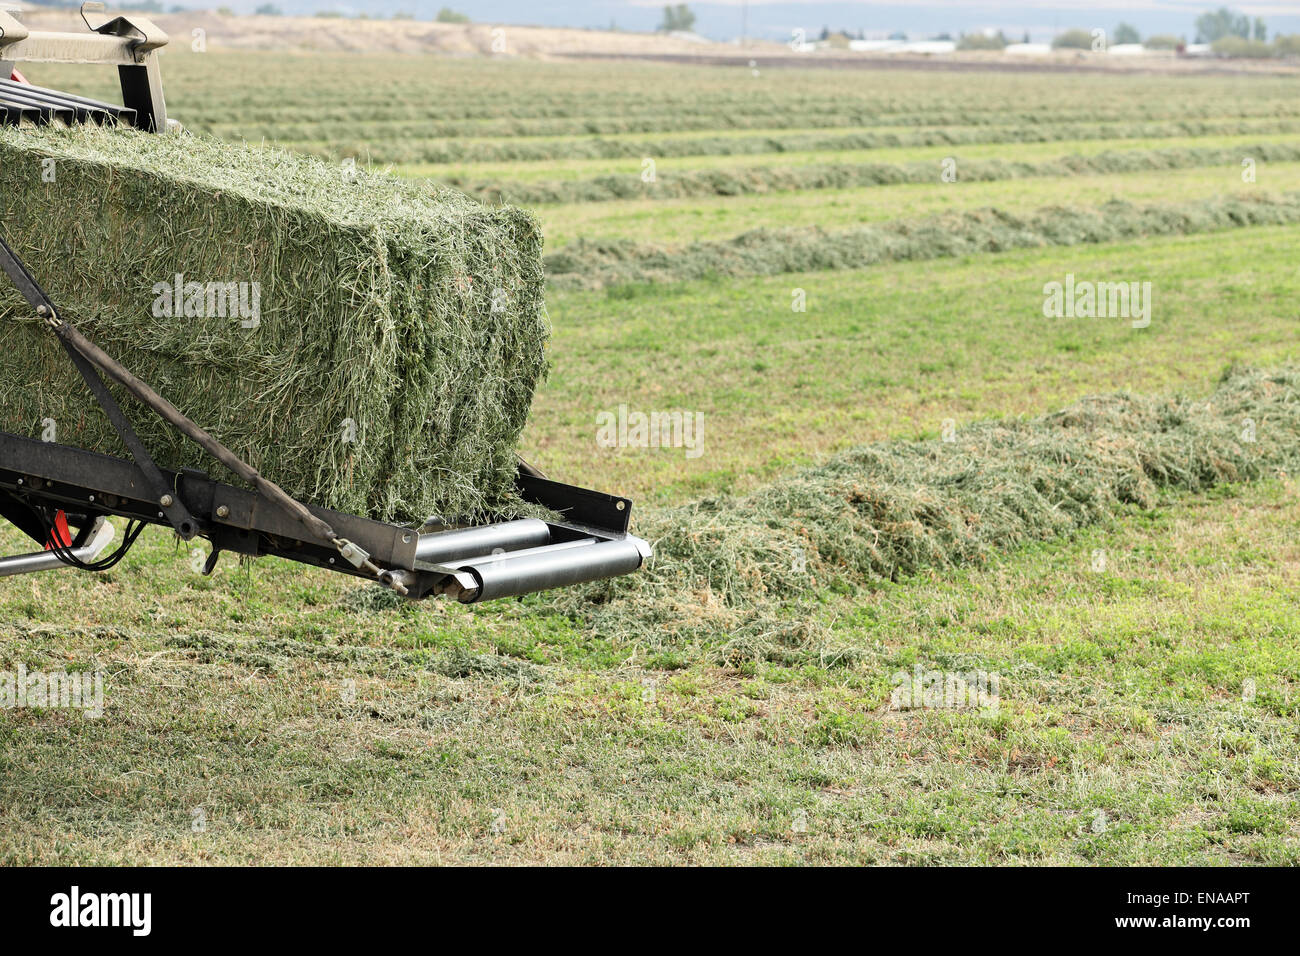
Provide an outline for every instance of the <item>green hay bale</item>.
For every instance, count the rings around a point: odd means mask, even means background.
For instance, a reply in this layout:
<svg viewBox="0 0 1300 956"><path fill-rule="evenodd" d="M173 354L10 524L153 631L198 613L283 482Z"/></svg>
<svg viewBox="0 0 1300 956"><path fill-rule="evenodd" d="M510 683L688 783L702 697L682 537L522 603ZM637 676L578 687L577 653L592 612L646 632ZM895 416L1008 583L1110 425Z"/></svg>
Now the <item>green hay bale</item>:
<svg viewBox="0 0 1300 956"><path fill-rule="evenodd" d="M922 569L986 563L997 553L1030 542L1063 537L1134 507L1151 508L1165 489L1197 493L1220 484L1300 472L1300 368L1271 371L1233 369L1208 399L1156 398L1119 394L1085 399L1060 412L1035 419L980 422L957 429L954 441L881 442L854 449L743 497L709 499L644 515L635 530L654 544L655 556L649 568L636 575L558 594L559 606L603 637L637 643L664 653L708 646L722 658L759 655L794 661L810 643L827 638L810 623L809 603L828 593L908 576Z"/></svg>
<svg viewBox="0 0 1300 956"><path fill-rule="evenodd" d="M0 129L0 228L62 310L88 336L289 493L314 504L388 520L416 520L429 514L479 516L497 509L512 487L515 446L546 363L541 231L532 216L513 208L488 209L451 190L430 190L284 152L225 144L203 136L150 136L129 131L9 129ZM5 347L0 359L0 429L39 437L44 419L53 419L61 442L115 454L125 451L48 329L18 320L32 311L5 282L0 298ZM197 283L247 283L245 304L252 306L254 282L260 286L260 315L166 316L164 284L179 274ZM160 465L218 468L195 447L128 398L123 404Z"/></svg>

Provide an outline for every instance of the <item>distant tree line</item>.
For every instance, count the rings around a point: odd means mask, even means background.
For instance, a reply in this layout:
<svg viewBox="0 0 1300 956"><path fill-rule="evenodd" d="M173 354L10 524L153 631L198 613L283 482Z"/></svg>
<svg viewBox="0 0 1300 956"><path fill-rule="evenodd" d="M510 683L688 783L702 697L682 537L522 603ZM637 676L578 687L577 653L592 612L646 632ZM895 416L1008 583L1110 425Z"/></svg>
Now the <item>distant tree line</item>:
<svg viewBox="0 0 1300 956"><path fill-rule="evenodd" d="M1200 15L1195 22L1195 44L1210 44L1215 53L1224 56L1257 58L1300 55L1300 34L1276 37L1272 43L1268 43L1268 29L1262 18L1251 18L1244 14L1223 7ZM1186 39L1167 34L1150 36L1144 42L1137 29L1130 24L1120 22L1105 41L1109 44L1142 44L1150 49L1175 49L1186 45ZM1093 49L1098 43L1091 30L1069 29L1053 38L1052 46L1061 49Z"/></svg>
<svg viewBox="0 0 1300 956"><path fill-rule="evenodd" d="M1216 11L1203 14L1195 22L1198 43L1213 43L1219 40L1231 37L1256 41L1262 43L1267 41L1267 30L1262 18L1256 17L1252 25L1250 18L1224 7Z"/></svg>
<svg viewBox="0 0 1300 956"><path fill-rule="evenodd" d="M1215 54L1234 57L1300 56L1300 34L1275 37L1272 43L1268 42L1268 29L1261 17L1253 18L1225 7L1202 14L1195 20L1196 44L1211 44ZM1120 22L1108 34L1088 29L1072 28L1059 33L1051 42L1056 49L1100 50L1108 46L1141 44L1149 49L1172 50L1187 46L1186 38L1170 34L1156 34L1143 39L1138 29L1130 23ZM1002 50L1016 41L999 30L960 34L956 42L959 50ZM847 31L822 30L821 40L832 43L838 38L852 36ZM907 39L905 34L896 31L889 39ZM1030 36L1027 30L1019 42L1030 43ZM933 39L951 39L945 32Z"/></svg>
<svg viewBox="0 0 1300 956"><path fill-rule="evenodd" d="M670 5L664 6L663 20L658 29L662 32L689 32L693 30L696 20L696 16L686 4L679 4L675 6Z"/></svg>

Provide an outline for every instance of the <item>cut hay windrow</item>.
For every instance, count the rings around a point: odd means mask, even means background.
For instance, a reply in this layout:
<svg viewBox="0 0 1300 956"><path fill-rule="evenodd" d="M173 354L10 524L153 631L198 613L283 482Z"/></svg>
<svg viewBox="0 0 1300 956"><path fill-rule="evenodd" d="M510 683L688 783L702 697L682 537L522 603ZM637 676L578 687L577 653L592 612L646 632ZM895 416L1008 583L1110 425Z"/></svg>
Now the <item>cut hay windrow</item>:
<svg viewBox="0 0 1300 956"><path fill-rule="evenodd" d="M1116 199L1094 208L1065 206L1040 208L1026 217L990 208L832 232L817 228L755 229L729 240L702 241L674 248L625 240L576 240L545 258L549 281L558 286L598 288L625 283L677 282L701 279L862 268L881 262L934 259L1023 248L1112 242L1151 236L1192 234L1248 226L1300 223L1300 191L1246 198L1220 197L1197 203L1137 205Z"/></svg>
<svg viewBox="0 0 1300 956"><path fill-rule="evenodd" d="M1223 483L1297 474L1300 469L1300 367L1271 371L1232 369L1208 398L1150 398L1123 393L1085 399L1057 413L1030 420L989 421L958 427L952 441L880 442L849 451L743 497L717 498L643 515L635 531L653 542L656 557L644 573L561 595L562 610L586 622L597 636L632 641L667 654L696 646L726 647L725 653L796 654L815 628L807 604L797 613L782 613L835 589L895 580L924 569L986 563L997 554L1026 543L1065 537L1133 507L1152 508L1163 490L1199 492Z"/></svg>
<svg viewBox="0 0 1300 956"><path fill-rule="evenodd" d="M157 136L98 129L48 130L0 128L0 228L67 318L171 402L290 493L314 504L388 520L419 520L430 514L475 516L491 512L512 488L515 445L546 363L540 228L528 213L506 207L489 209L452 190L432 190L275 150L237 147L202 136ZM31 310L5 282L0 297L5 346L0 358L0 429L115 454L125 454L115 433L49 330L23 320ZM122 402L160 465L217 468L191 443L128 399Z"/></svg>
<svg viewBox="0 0 1300 956"><path fill-rule="evenodd" d="M196 129L226 138L286 142L335 142L354 140L383 145L415 139L449 139L448 156L460 148L459 161L473 160L476 149L555 151L574 141L543 142L540 137L641 137L645 135L760 130L790 130L782 135L810 135L812 130L824 130L828 134L860 127L903 134L923 133L925 126L961 133L975 129L1020 130L1027 126L1045 127L1114 124L1115 111L1024 112L968 113L943 111L896 114L849 112L829 106L806 112L797 105L781 105L768 112L735 112L712 102L702 112L697 105L682 105L676 112L632 113L624 102L606 107L588 103L581 115L562 118L488 118L484 120L458 120L417 108L378 108L345 116L317 110L309 121L303 121L303 108L287 108L256 121L247 116L214 121L193 120ZM1210 106L1194 113L1178 111L1135 111L1127 114L1127 123L1154 126L1189 123L1242 125L1243 121L1255 120L1254 129L1300 117L1300 108L1269 106L1258 111L1209 113ZM756 134L737 138L745 142L763 142ZM512 139L507 143L480 142L495 137ZM534 138L534 142L518 142L522 138Z"/></svg>
<svg viewBox="0 0 1300 956"><path fill-rule="evenodd" d="M321 155L367 157L374 163L455 163L537 161L552 159L680 158L685 157L932 147L1008 143L1030 143L1224 136L1267 136L1300 134L1300 119L1272 118L1043 125L944 127L932 129L869 130L852 132L799 132L748 135L623 137L611 132L588 136L578 129L572 138L532 141L522 137L501 141L458 141L412 127L407 136L385 135L378 130L372 138L362 138L357 131L326 139L310 126L278 129L267 127L277 141ZM708 130L726 127L724 119L708 115L697 128ZM256 133L240 126L226 132L228 136L254 139ZM684 123L674 128L680 133L696 125ZM461 178L448 178L448 184L461 186Z"/></svg>
<svg viewBox="0 0 1300 956"><path fill-rule="evenodd" d="M749 195L824 189L843 189L904 184L929 184L942 181L940 161L905 163L825 163L794 166L723 166L719 168L657 173L654 183L644 183L638 174L609 175L590 179L519 182L485 181L460 184L469 195L489 203L507 202L527 205ZM996 159L965 159L957 152L951 157L957 182L987 182L1029 178L1064 177L1200 168L1223 165L1238 167L1244 155L1258 162L1300 162L1300 143L1262 143L1253 145L1218 148L1196 147L1108 151L1091 155L1072 154L1037 162Z"/></svg>
<svg viewBox="0 0 1300 956"><path fill-rule="evenodd" d="M470 140L494 137L552 137L761 130L840 130L856 127L916 128L921 127L953 128L1051 126L1092 123L1114 123L1119 111L1129 123L1211 122L1300 118L1300 106L1265 100L1259 104L1197 101L1196 106L1170 105L1122 110L1099 108L1084 109L994 110L913 109L901 113L851 108L842 103L817 99L807 106L800 99L754 108L752 95L730 104L712 96L705 105L697 101L637 108L624 96L602 101L589 97L562 110L562 114L502 116L495 106L448 110L445 105L378 103L367 108L321 107L316 103L281 103L272 108L252 107L234 112L200 106L186 115L193 128L223 136L273 140L337 140L361 137L373 143L412 138ZM314 106L308 121L303 113Z"/></svg>

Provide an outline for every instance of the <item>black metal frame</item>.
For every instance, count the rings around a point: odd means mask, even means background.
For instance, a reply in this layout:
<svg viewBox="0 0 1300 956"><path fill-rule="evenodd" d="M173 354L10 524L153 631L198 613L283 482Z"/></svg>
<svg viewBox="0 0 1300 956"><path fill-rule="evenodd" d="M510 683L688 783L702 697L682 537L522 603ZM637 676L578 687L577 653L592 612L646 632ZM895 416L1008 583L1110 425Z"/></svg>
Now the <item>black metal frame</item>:
<svg viewBox="0 0 1300 956"><path fill-rule="evenodd" d="M59 123L66 125L94 123L98 125L136 125L137 117L135 110L31 85L20 84L0 74L0 123L48 125Z"/></svg>
<svg viewBox="0 0 1300 956"><path fill-rule="evenodd" d="M419 531L301 504L269 482L95 346L68 323L1 235L0 267L55 334L131 454L133 461L0 431L0 514L42 546L52 545L59 560L87 571L98 569L72 554L107 516L130 518L135 529L151 524L170 527L185 541L201 535L213 544L203 573L211 573L224 550L254 557L271 555L375 580L413 599L444 593L464 603L526 593L628 573L640 567L651 553L648 544L628 534L631 506L629 499L552 482L521 460L516 487L523 500L564 516L560 522L521 521L422 535ZM101 371L257 489L249 490L215 481L199 470L171 471L157 466L100 376ZM78 534L66 543L51 531L50 513L61 511ZM115 563L130 547L139 531L134 529L107 563ZM437 565L420 559L420 554L441 554Z"/></svg>
<svg viewBox="0 0 1300 956"><path fill-rule="evenodd" d="M118 517L165 527L170 526L137 464L104 454L0 431L0 514L43 547L47 529L31 516L31 504L63 510L77 533L72 544L81 544L97 517ZM211 572L221 551L254 557L271 556L367 578L372 576L341 559L334 548L309 537L298 522L255 492L213 480L203 471L161 472L175 496L195 518L213 549L206 572ZM563 513L572 520L548 523L555 543L591 537L607 541L626 540L630 505L627 499L520 474L517 488L523 500ZM405 572L410 599L419 599L438 592L448 573L417 570L416 551L421 535L416 530L311 506L310 510L370 554L372 560L385 570Z"/></svg>

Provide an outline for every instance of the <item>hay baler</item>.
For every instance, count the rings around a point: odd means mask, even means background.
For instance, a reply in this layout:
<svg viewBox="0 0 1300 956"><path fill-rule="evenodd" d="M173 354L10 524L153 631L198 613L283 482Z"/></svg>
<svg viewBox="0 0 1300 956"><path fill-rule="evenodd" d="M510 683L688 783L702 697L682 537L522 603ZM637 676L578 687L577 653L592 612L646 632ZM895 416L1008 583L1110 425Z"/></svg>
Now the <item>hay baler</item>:
<svg viewBox="0 0 1300 956"><path fill-rule="evenodd" d="M49 333L55 337L130 455L129 459L0 431L0 515L44 549L36 552L0 558L0 577L59 569L106 570L122 560L146 525L169 526L182 541L205 538L212 546L202 571L210 575L223 551L254 557L269 555L369 579L412 599L441 595L467 604L583 583L635 572L651 557L648 543L629 534L630 500L552 481L520 459L515 486L520 499L561 517L555 520L523 519L469 527L435 518L415 529L303 504L266 478L81 333L59 309L4 238L0 222L0 266ZM104 5L90 2L81 8L88 34L34 33L0 10L0 123L24 125L125 124L153 133L165 133L169 126L156 54L168 37L147 19L131 14L92 27L86 15ZM172 471L158 466L106 384L108 379L244 482L243 487L217 481L197 470ZM121 80L123 103L119 106L29 84L17 68L23 62L115 64ZM112 518L128 522L118 543Z"/></svg>

